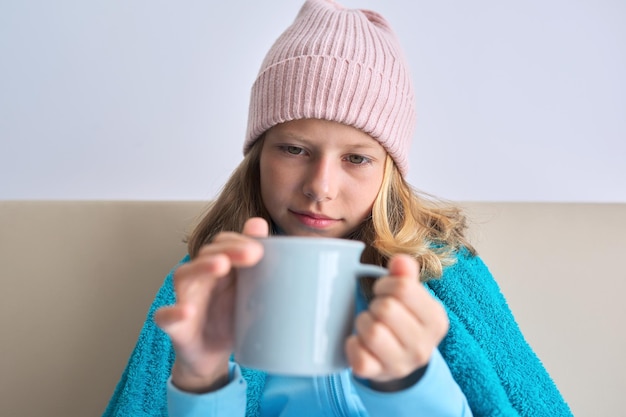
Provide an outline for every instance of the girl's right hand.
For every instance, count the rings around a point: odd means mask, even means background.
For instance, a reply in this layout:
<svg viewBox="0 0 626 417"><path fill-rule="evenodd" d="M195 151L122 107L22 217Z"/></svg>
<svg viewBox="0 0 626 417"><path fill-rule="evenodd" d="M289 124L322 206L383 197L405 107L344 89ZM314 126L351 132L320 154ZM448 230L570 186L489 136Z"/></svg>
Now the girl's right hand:
<svg viewBox="0 0 626 417"><path fill-rule="evenodd" d="M251 218L244 225L243 234L231 232L222 232L200 250L197 257L177 269L174 275L174 287L176 295L176 304L159 309L155 314L156 324L168 334L176 351L176 358L172 371L172 383L180 389L189 392L208 392L216 390L228 383L229 375L228 362L234 346L234 311L235 293L234 268L252 266L260 260L263 254L262 245L250 237L267 237L269 228L267 222L260 218Z"/></svg>

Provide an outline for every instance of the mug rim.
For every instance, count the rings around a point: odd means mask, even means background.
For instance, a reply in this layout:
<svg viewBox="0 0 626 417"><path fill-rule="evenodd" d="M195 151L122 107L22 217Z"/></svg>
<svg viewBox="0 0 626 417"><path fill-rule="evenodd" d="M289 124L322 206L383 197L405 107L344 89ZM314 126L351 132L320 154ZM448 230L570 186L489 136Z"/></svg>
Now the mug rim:
<svg viewBox="0 0 626 417"><path fill-rule="evenodd" d="M344 238L319 237L309 236L298 236L276 235L272 235L267 237L260 237L255 239L261 242L288 242L289 244L302 245L302 244L319 243L335 246L340 246L357 247L361 248L365 246L365 243L359 240L348 239Z"/></svg>

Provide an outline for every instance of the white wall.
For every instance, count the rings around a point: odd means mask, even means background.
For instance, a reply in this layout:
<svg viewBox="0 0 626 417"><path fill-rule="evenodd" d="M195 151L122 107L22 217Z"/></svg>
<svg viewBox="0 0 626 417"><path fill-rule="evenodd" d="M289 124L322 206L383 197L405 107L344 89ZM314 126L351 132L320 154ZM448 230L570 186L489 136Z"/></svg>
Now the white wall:
<svg viewBox="0 0 626 417"><path fill-rule="evenodd" d="M1 0L0 5L0 199L203 199L212 198L240 159L250 87L266 50L299 10L300 0L251 1L80 0ZM626 202L626 30L626 3L618 0L567 0L501 2L493 0L407 1L344 0L345 6L373 8L387 17L398 32L412 66L418 97L419 126L412 151L411 183L422 189L451 200Z"/></svg>

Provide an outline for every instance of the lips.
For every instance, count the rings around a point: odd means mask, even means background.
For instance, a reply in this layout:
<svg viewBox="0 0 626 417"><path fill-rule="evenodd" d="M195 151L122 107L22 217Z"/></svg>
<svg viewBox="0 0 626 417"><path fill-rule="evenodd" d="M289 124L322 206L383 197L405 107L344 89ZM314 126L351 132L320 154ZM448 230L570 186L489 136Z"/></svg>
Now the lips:
<svg viewBox="0 0 626 417"><path fill-rule="evenodd" d="M299 215L306 216L314 219L323 220L337 220L327 216L321 214L305 211L292 211L294 214Z"/></svg>
<svg viewBox="0 0 626 417"><path fill-rule="evenodd" d="M290 210L291 213L305 226L318 229L322 229L330 227L340 222L340 219L336 219L325 215L320 213L316 213L307 211L296 211Z"/></svg>

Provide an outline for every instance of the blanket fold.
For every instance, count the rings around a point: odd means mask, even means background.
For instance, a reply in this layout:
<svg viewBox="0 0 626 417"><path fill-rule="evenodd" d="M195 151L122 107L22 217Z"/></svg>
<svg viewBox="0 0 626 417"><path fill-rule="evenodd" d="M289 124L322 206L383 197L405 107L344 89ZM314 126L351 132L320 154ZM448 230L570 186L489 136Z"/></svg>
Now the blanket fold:
<svg viewBox="0 0 626 417"><path fill-rule="evenodd" d="M472 256L466 249L458 253L457 263L445 269L443 277L426 283L430 291L446 307L450 320L450 329L439 348L457 382L466 396L474 415L479 417L496 416L572 416L571 411L547 372L523 336L496 282L480 257ZM174 352L167 335L156 326L153 320L154 312L160 307L174 303L173 268L156 296L124 372L102 417L140 417L167 416L166 385L174 359ZM265 373L243 368L243 375L248 383L247 417L257 417L265 382ZM190 260L187 255L180 263Z"/></svg>

